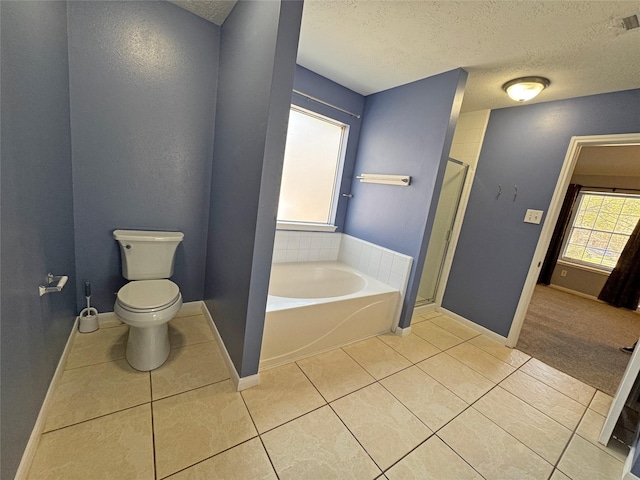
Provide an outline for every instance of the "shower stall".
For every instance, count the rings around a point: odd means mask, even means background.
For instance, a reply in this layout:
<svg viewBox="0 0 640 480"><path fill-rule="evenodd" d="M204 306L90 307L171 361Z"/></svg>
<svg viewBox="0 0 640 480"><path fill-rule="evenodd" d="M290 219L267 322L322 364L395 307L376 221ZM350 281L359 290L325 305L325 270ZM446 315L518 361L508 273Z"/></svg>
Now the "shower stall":
<svg viewBox="0 0 640 480"><path fill-rule="evenodd" d="M436 300L454 226L469 166L461 161L449 158L447 165L439 198L432 232L430 237L416 301L416 307L434 303Z"/></svg>

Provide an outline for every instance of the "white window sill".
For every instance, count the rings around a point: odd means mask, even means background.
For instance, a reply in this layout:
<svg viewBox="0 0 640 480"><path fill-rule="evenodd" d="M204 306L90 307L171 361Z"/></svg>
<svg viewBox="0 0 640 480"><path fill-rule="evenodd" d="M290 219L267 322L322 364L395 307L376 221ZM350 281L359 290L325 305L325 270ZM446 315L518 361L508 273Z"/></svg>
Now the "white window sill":
<svg viewBox="0 0 640 480"><path fill-rule="evenodd" d="M285 222L277 221L277 230L298 231L305 231L328 232L335 232L338 226L327 224L306 223L298 222Z"/></svg>
<svg viewBox="0 0 640 480"><path fill-rule="evenodd" d="M599 274L605 276L609 276L611 273L611 271L576 263L571 262L566 260L558 260L556 264L564 265L569 267L586 271L593 273Z"/></svg>

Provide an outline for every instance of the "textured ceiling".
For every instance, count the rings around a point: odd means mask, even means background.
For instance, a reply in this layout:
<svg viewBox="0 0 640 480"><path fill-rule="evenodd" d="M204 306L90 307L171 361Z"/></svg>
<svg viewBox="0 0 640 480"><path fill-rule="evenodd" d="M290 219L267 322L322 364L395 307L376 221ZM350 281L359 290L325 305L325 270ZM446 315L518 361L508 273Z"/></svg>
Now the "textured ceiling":
<svg viewBox="0 0 640 480"><path fill-rule="evenodd" d="M606 146L582 147L573 175L587 175L614 176L627 176L637 178L637 188L640 188L640 145L628 145L624 146Z"/></svg>
<svg viewBox="0 0 640 480"><path fill-rule="evenodd" d="M217 0L213 1L207 0L171 0L171 2L219 26L222 25L224 21L235 5L237 0Z"/></svg>
<svg viewBox="0 0 640 480"><path fill-rule="evenodd" d="M612 26L612 18L630 15L640 10L640 1L429 1L305 0L298 63L364 95L376 92L463 66L469 73L463 106L465 111L512 106L513 102L501 90L502 84L513 78L529 75L547 76L552 85L534 101L546 101L640 87L640 29L622 34L620 29Z"/></svg>
<svg viewBox="0 0 640 480"><path fill-rule="evenodd" d="M551 80L551 86L530 103L540 102L629 89L640 88L640 28L626 33L615 25L614 19L640 12L640 1L510 0L491 1L363 0L305 0L298 56L298 63L353 90L366 95L461 67L470 72L463 104L463 112L515 105L501 89L502 84L516 77L534 75L545 76ZM176 1L175 3L219 25L236 2L212 1Z"/></svg>

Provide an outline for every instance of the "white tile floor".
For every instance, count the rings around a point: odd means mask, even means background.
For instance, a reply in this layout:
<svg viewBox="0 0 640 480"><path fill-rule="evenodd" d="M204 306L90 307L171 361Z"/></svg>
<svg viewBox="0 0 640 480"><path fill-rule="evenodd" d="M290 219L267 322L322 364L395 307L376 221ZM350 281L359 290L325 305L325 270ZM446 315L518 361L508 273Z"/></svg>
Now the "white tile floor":
<svg viewBox="0 0 640 480"><path fill-rule="evenodd" d="M606 448L596 441L612 398L518 351L509 349L445 317L431 313L413 318L412 335L402 338L388 333L260 373L262 385L235 393L218 347L202 315L182 316L171 321L172 353L166 364L151 373L134 372L123 359L127 326L116 325L88 335L77 336L53 404L28 478L61 479L314 479L539 480L620 480L627 448L615 441Z"/></svg>

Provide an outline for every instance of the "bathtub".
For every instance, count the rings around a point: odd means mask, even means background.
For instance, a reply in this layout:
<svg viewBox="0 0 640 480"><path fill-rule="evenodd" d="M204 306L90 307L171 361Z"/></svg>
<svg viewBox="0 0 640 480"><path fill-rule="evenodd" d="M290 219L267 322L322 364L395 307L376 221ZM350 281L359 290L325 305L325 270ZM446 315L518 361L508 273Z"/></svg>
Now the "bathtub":
<svg viewBox="0 0 640 480"><path fill-rule="evenodd" d="M260 369L273 367L375 335L389 331L392 325L400 297L399 291L342 263L336 262L301 262L297 263L274 263L272 267L260 362Z"/></svg>

